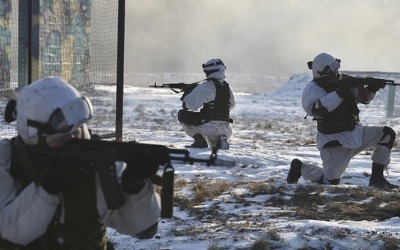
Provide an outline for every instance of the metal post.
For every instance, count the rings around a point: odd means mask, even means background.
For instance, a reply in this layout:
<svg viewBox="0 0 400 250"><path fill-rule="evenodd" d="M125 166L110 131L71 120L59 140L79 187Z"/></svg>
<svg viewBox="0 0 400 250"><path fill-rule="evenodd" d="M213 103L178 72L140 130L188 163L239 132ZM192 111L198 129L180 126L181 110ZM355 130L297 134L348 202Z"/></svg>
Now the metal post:
<svg viewBox="0 0 400 250"><path fill-rule="evenodd" d="M30 15L32 2L29 0L21 0L19 1L18 38L18 88L20 89L25 86L29 82L30 68L29 64L30 60L30 34L31 20Z"/></svg>
<svg viewBox="0 0 400 250"><path fill-rule="evenodd" d="M389 85L388 96L387 109L387 113L386 117L389 118L393 118L394 116L394 111L395 93L396 87L391 85Z"/></svg>
<svg viewBox="0 0 400 250"><path fill-rule="evenodd" d="M123 114L123 99L124 77L124 50L125 18L125 0L119 0L118 13L118 37L117 60L117 75L116 79L117 83L116 98L116 141L122 141Z"/></svg>
<svg viewBox="0 0 400 250"><path fill-rule="evenodd" d="M40 29L40 0L31 0L31 7L30 20L31 18L30 25L30 43L31 49L30 47L29 67L30 65L28 80L29 78L28 84L39 79L40 73L40 61L39 63L40 47L39 35Z"/></svg>

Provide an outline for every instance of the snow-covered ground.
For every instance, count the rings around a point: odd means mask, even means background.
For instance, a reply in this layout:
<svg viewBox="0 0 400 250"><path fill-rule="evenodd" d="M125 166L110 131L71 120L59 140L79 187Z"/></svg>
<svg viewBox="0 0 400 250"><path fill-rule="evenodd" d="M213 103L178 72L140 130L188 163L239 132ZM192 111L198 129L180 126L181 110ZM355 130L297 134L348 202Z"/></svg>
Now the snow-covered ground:
<svg viewBox="0 0 400 250"><path fill-rule="evenodd" d="M368 210L354 211L353 204L359 204L358 209L366 208L382 196L394 198L392 203L389 198L378 207L398 206L399 197L398 190L389 192L378 191L368 187L368 175L370 171L370 152L363 153L353 158L339 186L335 187L305 183L301 178L299 184L289 185L285 183L290 161L294 158L320 164L319 153L315 147L314 135L316 130L315 125L311 118L304 119L305 113L301 106L301 92L312 76L308 73L294 76L275 91L265 93L253 94L240 91L236 92L238 106L232 110L233 126L233 134L228 151L218 151L218 158L237 162L235 166L207 166L199 164L190 165L175 163L175 198L173 218L160 220L159 233L153 239L140 241L119 234L112 229L108 231L118 250L125 249L172 249L176 250L207 249L211 247L215 249L248 249L258 240L265 240L269 249L399 249L400 245L400 217L390 217L393 209L378 216L368 216ZM157 89L145 87L135 87L127 85L125 89L124 104L124 140L135 140L146 143L156 143L175 148L182 148L192 143L192 139L185 135L176 117L177 111L181 108L180 96L167 89ZM375 100L368 106L360 106L362 122L367 125L391 125L396 131L400 131L400 118L386 118L386 108L388 87L378 93ZM392 154L392 161L387 178L390 182L400 185L400 155L397 142ZM192 201L198 196L195 188L208 188L214 191L221 189L219 193L196 203ZM333 211L328 209L330 197L341 196L345 197L341 204L345 207L334 207ZM191 157L204 158L210 154L210 149L189 149ZM303 203L293 202L303 193ZM314 196L323 197L321 202L313 202ZM346 216L347 210L354 215ZM355 198L355 193L363 194ZM317 211L314 217L311 211Z"/></svg>
<svg viewBox="0 0 400 250"><path fill-rule="evenodd" d="M153 239L139 240L120 234L109 227L108 233L117 250L138 249L154 250L159 249L183 250L204 249L260 249L251 247L257 242L264 241L267 249L400 249L400 218L390 216L400 209L398 190L387 192L367 187L370 170L370 151L364 152L353 159L338 186L315 185L300 179L299 184L286 184L286 177L291 159L296 158L320 165L319 153L316 148L314 138L316 126L311 118L304 119L305 113L301 106L301 92L312 76L308 73L293 76L281 85L271 77L256 77L256 84L245 85L244 77L236 77L230 81L237 98L237 107L231 111L233 132L230 142L230 149L217 152L219 159L234 161L236 166L208 166L200 164L191 165L175 162L175 188L173 218L160 220L158 234ZM139 81L149 83L139 87L128 81L124 89L124 118L123 141L136 140L140 142L161 144L173 148L185 149L193 141L183 131L176 116L181 107L180 96L167 89L158 89L146 87L156 82L160 83L175 82L194 82L203 78L182 74L146 75ZM389 87L378 92L375 100L367 106L361 106L361 121L367 125L390 125L395 131L400 132L400 118L386 118L386 109ZM396 143L392 154L388 180L400 186L400 145ZM211 149L188 149L193 158L207 158ZM88 124L94 130L109 131L111 125L107 121ZM373 76L397 80L397 75L375 75ZM259 84L260 89L275 91L254 91L253 86ZM400 108L396 101L395 111L399 112Z"/></svg>

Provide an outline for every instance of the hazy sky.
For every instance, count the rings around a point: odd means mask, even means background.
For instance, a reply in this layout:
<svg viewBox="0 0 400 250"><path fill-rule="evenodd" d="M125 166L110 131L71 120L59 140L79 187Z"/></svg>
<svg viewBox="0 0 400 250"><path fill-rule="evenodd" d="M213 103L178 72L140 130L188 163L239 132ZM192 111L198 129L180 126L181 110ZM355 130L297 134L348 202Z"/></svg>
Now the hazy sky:
<svg viewBox="0 0 400 250"><path fill-rule="evenodd" d="M313 59L319 52L327 52L342 60L342 70L389 71L400 72L400 0L126 0L125 72L179 72L197 73L202 72L201 64L212 58L222 58L228 69L227 73L235 73L286 76L308 71L306 62Z"/></svg>

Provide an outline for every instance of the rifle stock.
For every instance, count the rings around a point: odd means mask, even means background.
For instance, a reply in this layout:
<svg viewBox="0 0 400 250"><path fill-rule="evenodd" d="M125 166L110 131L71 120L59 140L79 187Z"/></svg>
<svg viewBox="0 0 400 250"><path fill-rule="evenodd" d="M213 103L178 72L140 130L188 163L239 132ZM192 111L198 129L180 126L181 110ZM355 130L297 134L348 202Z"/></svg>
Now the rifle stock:
<svg viewBox="0 0 400 250"><path fill-rule="evenodd" d="M209 159L200 159L191 157L189 151L184 149L173 149L163 145L138 143L133 141L127 142L79 139L72 139L62 147L50 150L45 152L46 156L54 158L58 160L68 161L68 159L77 159L94 165L99 175L101 186L107 205L109 209L116 209L123 205L124 199L119 184L117 175L116 162L125 162L132 153L141 153L146 154L155 159L160 166L164 166L162 181L161 199L162 203L162 210L161 214L163 218L172 218L174 169L171 162L189 163L187 164L202 163L208 166L217 164L222 165L229 165L233 166L234 162L217 159L217 150L213 149ZM141 167L146 168L146 166Z"/></svg>

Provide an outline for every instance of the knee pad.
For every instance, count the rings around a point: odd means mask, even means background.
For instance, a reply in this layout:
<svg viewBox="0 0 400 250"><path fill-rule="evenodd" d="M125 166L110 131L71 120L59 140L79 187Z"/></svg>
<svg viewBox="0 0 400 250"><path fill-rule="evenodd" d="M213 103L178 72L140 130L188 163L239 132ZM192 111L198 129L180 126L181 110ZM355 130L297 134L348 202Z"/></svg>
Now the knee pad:
<svg viewBox="0 0 400 250"><path fill-rule="evenodd" d="M391 128L386 126L384 126L383 131L383 135L381 139L381 140L382 141L377 144L388 147L390 150L393 146L395 141L396 136L396 132ZM385 143L386 142L382 142L386 137L387 136L389 136L389 141Z"/></svg>

